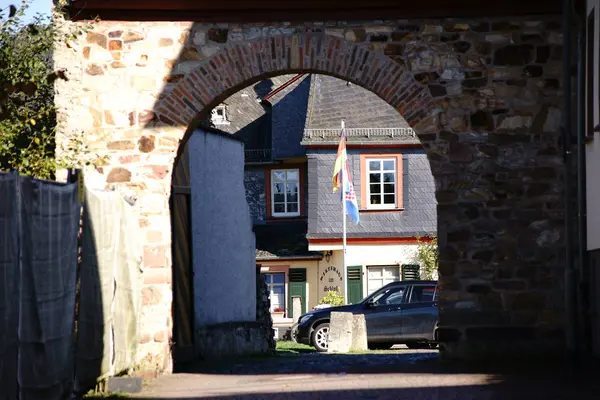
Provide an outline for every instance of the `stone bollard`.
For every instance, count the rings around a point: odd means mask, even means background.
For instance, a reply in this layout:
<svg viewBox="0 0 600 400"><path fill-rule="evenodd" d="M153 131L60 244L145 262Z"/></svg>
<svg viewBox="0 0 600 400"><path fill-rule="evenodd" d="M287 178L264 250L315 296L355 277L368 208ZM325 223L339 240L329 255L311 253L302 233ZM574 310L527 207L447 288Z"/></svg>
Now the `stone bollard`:
<svg viewBox="0 0 600 400"><path fill-rule="evenodd" d="M331 312L330 327L328 338L328 353L347 353L353 351L368 351L366 321L364 315L355 315L345 312Z"/></svg>
<svg viewBox="0 0 600 400"><path fill-rule="evenodd" d="M328 338L328 353L345 353L349 352L352 346L353 317L353 313L341 312L331 312L330 323Z"/></svg>
<svg viewBox="0 0 600 400"><path fill-rule="evenodd" d="M357 315L353 315L352 332L352 340L351 351L367 351L368 349L367 333L365 316L362 313Z"/></svg>

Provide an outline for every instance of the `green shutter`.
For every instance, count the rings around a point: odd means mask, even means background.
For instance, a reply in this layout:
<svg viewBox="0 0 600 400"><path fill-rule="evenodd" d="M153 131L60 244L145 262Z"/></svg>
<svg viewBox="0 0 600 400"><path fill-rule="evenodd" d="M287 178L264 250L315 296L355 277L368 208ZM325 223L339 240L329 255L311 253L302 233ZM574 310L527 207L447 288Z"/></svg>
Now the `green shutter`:
<svg viewBox="0 0 600 400"><path fill-rule="evenodd" d="M289 268L289 289L288 308L288 318L292 318L297 319L300 315L293 315L292 297L297 296L301 297L302 307L302 314L306 313L306 278L307 274L305 268Z"/></svg>
<svg viewBox="0 0 600 400"><path fill-rule="evenodd" d="M420 265L416 264L406 264L402 265L402 279L403 281L410 280L420 280Z"/></svg>
<svg viewBox="0 0 600 400"><path fill-rule="evenodd" d="M347 269L347 273L348 299L348 304L357 304L362 300L363 296L362 271L362 266L349 266Z"/></svg>

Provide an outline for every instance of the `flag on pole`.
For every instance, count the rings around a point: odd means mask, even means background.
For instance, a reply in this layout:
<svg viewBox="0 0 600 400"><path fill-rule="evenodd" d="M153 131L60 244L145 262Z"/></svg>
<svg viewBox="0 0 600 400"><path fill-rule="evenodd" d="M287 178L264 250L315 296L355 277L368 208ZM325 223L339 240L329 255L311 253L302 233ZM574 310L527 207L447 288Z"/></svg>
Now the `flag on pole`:
<svg viewBox="0 0 600 400"><path fill-rule="evenodd" d="M352 182L347 158L345 129L342 129L340 141L334 166L334 170L332 179L333 187L333 193L342 186L342 180L344 183L344 187L341 194L341 199L346 202L346 215L350 216L355 224L359 224L359 211L356 196ZM344 179L342 179L342 174L344 174Z"/></svg>
<svg viewBox="0 0 600 400"><path fill-rule="evenodd" d="M332 178L333 188L333 192L341 188L341 175L343 164L347 163L346 142L345 129L342 129L340 140L334 165L333 177Z"/></svg>
<svg viewBox="0 0 600 400"><path fill-rule="evenodd" d="M347 160L346 159L345 168L345 176L344 182L345 186L344 190L345 196L344 201L346 201L346 214L351 217L354 223L357 224L359 223L359 211L356 196L353 185L351 179L349 168Z"/></svg>

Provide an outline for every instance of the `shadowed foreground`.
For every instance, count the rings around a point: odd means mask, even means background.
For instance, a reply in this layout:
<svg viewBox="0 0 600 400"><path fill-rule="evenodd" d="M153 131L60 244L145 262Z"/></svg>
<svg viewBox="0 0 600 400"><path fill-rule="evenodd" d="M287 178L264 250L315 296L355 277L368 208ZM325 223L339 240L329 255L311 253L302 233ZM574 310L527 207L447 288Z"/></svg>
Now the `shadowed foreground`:
<svg viewBox="0 0 600 400"><path fill-rule="evenodd" d="M437 352L429 350L418 351L401 349L396 351L366 354L346 355L333 355L308 353L207 365L195 365L186 372L160 378L146 386L144 392L132 398L157 399L324 399L455 399L459 400L478 399L569 399L577 397L596 398L600 388L598 369L588 368L574 369L562 364L515 365L466 367L456 364L444 365L437 361Z"/></svg>

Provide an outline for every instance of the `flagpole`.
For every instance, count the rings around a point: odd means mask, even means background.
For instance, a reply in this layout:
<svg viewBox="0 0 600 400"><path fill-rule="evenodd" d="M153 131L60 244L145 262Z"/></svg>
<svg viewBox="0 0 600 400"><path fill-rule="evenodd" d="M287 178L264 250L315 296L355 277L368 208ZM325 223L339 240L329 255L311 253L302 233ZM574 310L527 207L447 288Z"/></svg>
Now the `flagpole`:
<svg viewBox="0 0 600 400"><path fill-rule="evenodd" d="M347 152L346 143L344 144L345 152L345 158L343 155L342 164L341 184L342 192L342 200L343 208L342 206L343 236L343 259L344 293L344 304L348 304L348 281L347 283L348 276L347 272L346 251L347 246L346 229L346 195L345 186L346 178L345 173L346 175ZM343 136L345 128L345 122L343 119L341 122L341 136Z"/></svg>

